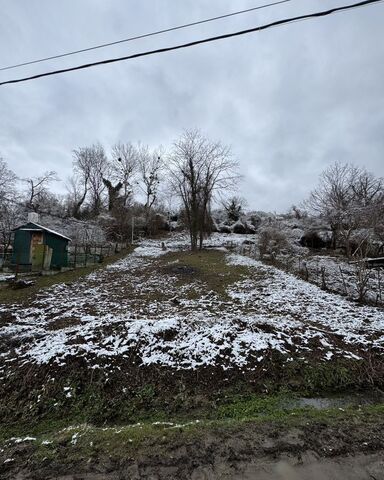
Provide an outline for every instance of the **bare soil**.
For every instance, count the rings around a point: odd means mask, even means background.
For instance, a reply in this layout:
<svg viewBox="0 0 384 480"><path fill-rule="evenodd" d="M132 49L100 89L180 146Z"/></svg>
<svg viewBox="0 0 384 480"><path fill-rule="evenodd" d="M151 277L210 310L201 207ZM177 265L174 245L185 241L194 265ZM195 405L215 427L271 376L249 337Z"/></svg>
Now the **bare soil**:
<svg viewBox="0 0 384 480"><path fill-rule="evenodd" d="M55 459L43 461L35 466L29 457L32 452L26 448L22 457L23 461L16 466L11 464L1 477L5 480L41 480L45 479L68 480L114 480L131 479L174 480L178 479L205 480L217 479L300 480L343 480L384 479L384 422L373 424L356 424L348 422L338 422L331 424L316 422L306 425L286 427L271 423L260 424L246 423L231 429L216 428L193 437L177 436L173 441L158 439L151 441L135 452L127 450L126 455L106 455L102 452L74 461L60 448Z"/></svg>
<svg viewBox="0 0 384 480"><path fill-rule="evenodd" d="M384 478L384 468L383 453L376 454L341 457L330 459L320 459L312 452L307 452L300 459L290 456L284 457L277 461L268 458L255 460L235 469L224 462L219 463L212 467L195 468L189 475L181 478L198 480L215 480L219 479L226 480L304 480L380 480ZM86 473L44 477L48 479L63 480L124 480L149 479L153 480L162 479L180 479L174 473L177 469L165 467L156 468L156 472L149 473L144 470L141 475L137 465L129 471L123 471L108 473ZM25 480L34 478L19 472L14 480Z"/></svg>

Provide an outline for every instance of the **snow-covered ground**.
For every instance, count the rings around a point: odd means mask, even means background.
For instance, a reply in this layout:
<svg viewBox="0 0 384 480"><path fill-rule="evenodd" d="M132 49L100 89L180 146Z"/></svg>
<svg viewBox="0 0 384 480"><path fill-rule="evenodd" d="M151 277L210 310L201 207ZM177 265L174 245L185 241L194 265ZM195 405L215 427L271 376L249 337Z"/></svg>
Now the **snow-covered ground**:
<svg viewBox="0 0 384 480"><path fill-rule="evenodd" d="M12 279L13 277L14 279L14 274L5 273L1 273L0 271L0 282L5 282Z"/></svg>
<svg viewBox="0 0 384 480"><path fill-rule="evenodd" d="M345 257L341 257L326 255L308 255L301 257L299 255L295 258L289 259L289 271L302 275L307 274L309 281L320 286L324 282L327 289L344 295L351 299L359 299L359 286L362 281L367 281L365 299L373 304L384 305L384 274L383 270L377 269L368 269L362 272L357 263L349 263ZM283 267L286 262L286 259L280 258Z"/></svg>
<svg viewBox="0 0 384 480"><path fill-rule="evenodd" d="M164 267L177 263L177 259L167 260L167 252L185 250L188 246L188 238L181 234L165 241L166 251L159 240L144 240L131 255L72 283L59 284L41 292L28 306L12 305L0 305L0 349L0 371L2 376L8 376L19 365L52 363L62 367L73 357L84 357L90 368L120 368L116 360L144 365L155 364L177 369L192 369L213 365L228 369L235 367L254 368L272 350L280 352L289 361L295 357L306 358L315 353L318 360L327 361L337 355L356 359L365 348L384 349L384 311L377 308L357 305L339 296L323 291L316 286L255 260L227 251L223 252L223 261L233 268L244 267L243 276L227 286L224 296L208 288L203 279L191 276L181 285L178 276L164 272ZM221 248L229 242L243 243L244 236L214 234L207 243L209 247Z"/></svg>

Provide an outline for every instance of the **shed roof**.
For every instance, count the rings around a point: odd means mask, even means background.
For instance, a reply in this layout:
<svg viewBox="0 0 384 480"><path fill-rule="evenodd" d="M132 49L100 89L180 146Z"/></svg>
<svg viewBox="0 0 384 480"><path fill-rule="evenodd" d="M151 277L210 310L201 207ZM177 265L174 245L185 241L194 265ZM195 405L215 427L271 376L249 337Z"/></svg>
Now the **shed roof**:
<svg viewBox="0 0 384 480"><path fill-rule="evenodd" d="M44 231L65 239L69 241L71 241L72 240L68 237L58 232L48 228L40 225L36 223L29 222L29 223L23 225L12 230L33 231Z"/></svg>

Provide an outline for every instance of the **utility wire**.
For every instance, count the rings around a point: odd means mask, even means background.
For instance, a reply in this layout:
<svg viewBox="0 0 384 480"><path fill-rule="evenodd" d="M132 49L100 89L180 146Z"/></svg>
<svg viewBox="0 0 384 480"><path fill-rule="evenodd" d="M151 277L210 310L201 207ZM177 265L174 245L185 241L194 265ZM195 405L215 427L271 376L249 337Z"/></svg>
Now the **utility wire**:
<svg viewBox="0 0 384 480"><path fill-rule="evenodd" d="M323 17L334 13L383 2L384 0L366 0L356 3L334 8L327 10L309 14L278 20L271 23L240 31L207 38L173 46L138 53L127 56L99 61L68 68L47 72L27 77L0 82L0 86L8 84L23 82L49 76L61 74L67 72L85 69L99 65L103 65L132 59L171 51L188 48L194 46L243 35L257 32L282 25L314 18Z"/></svg>
<svg viewBox="0 0 384 480"><path fill-rule="evenodd" d="M291 2L293 0L281 0L251 8L201 20L173 27L135 36L120 40L90 47L69 52L26 62L0 68L0 71L8 70L30 65L77 54L86 52L111 46L123 43L145 38L170 32L218 20L263 9L285 3Z"/></svg>

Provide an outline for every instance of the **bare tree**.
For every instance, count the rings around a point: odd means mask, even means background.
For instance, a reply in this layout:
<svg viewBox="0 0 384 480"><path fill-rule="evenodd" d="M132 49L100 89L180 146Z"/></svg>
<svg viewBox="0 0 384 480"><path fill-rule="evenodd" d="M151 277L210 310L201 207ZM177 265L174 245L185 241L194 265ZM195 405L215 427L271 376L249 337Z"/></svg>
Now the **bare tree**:
<svg viewBox="0 0 384 480"><path fill-rule="evenodd" d="M67 192L66 203L67 207L68 215L75 218L80 219L81 215L81 208L84 203L88 190L87 180L86 180L81 176L77 175L73 175L67 179L65 185Z"/></svg>
<svg viewBox="0 0 384 480"><path fill-rule="evenodd" d="M122 198L123 206L127 206L133 194L133 188L134 178L138 168L138 153L136 148L130 143L122 144L124 143L117 143L112 148L112 156L110 164L111 176L112 180L122 184Z"/></svg>
<svg viewBox="0 0 384 480"><path fill-rule="evenodd" d="M351 239L354 232L359 228L365 228L374 227L381 217L377 213L383 211L384 199L384 184L382 178L376 178L364 169L347 164L336 163L324 171L320 178L319 186L312 192L308 202L310 208L323 216L329 221L333 234L333 244L335 248L340 240L345 246L347 256L351 256Z"/></svg>
<svg viewBox="0 0 384 480"><path fill-rule="evenodd" d="M13 171L9 169L6 162L0 157L0 247L4 258L11 244L12 238L12 231L17 225L20 219L21 208L15 185L17 178Z"/></svg>
<svg viewBox="0 0 384 480"><path fill-rule="evenodd" d="M359 242L357 247L354 252L354 258L358 260L353 262L354 268L354 275L356 294L357 292L357 298L359 302L365 302L370 288L370 281L373 275L372 271L369 267L366 261L367 254L369 250L372 239L370 237L370 232L363 235Z"/></svg>
<svg viewBox="0 0 384 480"><path fill-rule="evenodd" d="M55 171L46 171L43 175L36 177L31 177L22 179L26 183L27 187L26 196L27 194L27 207L31 209L35 212L38 212L42 205L48 193L48 188L50 184L54 181L58 181L57 175Z"/></svg>
<svg viewBox="0 0 384 480"><path fill-rule="evenodd" d="M191 250L202 249L204 235L209 224L210 206L214 195L221 190L229 188L239 176L236 172L237 163L232 160L230 149L220 142L214 142L207 139L197 130L187 130L174 144L173 150L169 158L171 180L176 193L180 196L183 204L190 234Z"/></svg>
<svg viewBox="0 0 384 480"><path fill-rule="evenodd" d="M151 152L149 147L144 145L139 145L137 151L137 158L139 177L138 183L141 190L145 197L144 209L145 215L145 221L147 232L148 233L152 208L158 198L161 172L163 168L163 158L164 152L161 146L160 148Z"/></svg>
<svg viewBox="0 0 384 480"><path fill-rule="evenodd" d="M17 177L13 171L9 169L7 164L4 159L0 157L0 199L6 197L11 194L15 191L15 184Z"/></svg>
<svg viewBox="0 0 384 480"><path fill-rule="evenodd" d="M17 227L18 223L20 223L22 219L22 209L19 203L15 201L11 201L10 199L3 199L0 203L0 245L3 257L5 258L7 252L12 242L13 233L13 229Z"/></svg>
<svg viewBox="0 0 384 480"><path fill-rule="evenodd" d="M103 179L108 169L108 164L106 155L104 149L101 144L95 144L89 147L84 147L74 150L74 171L77 178L75 186L81 186L81 193L78 197L78 201L75 205L74 216L78 216L81 207L88 198L91 214L96 217L101 211L103 203L103 193L105 189L105 185Z"/></svg>

